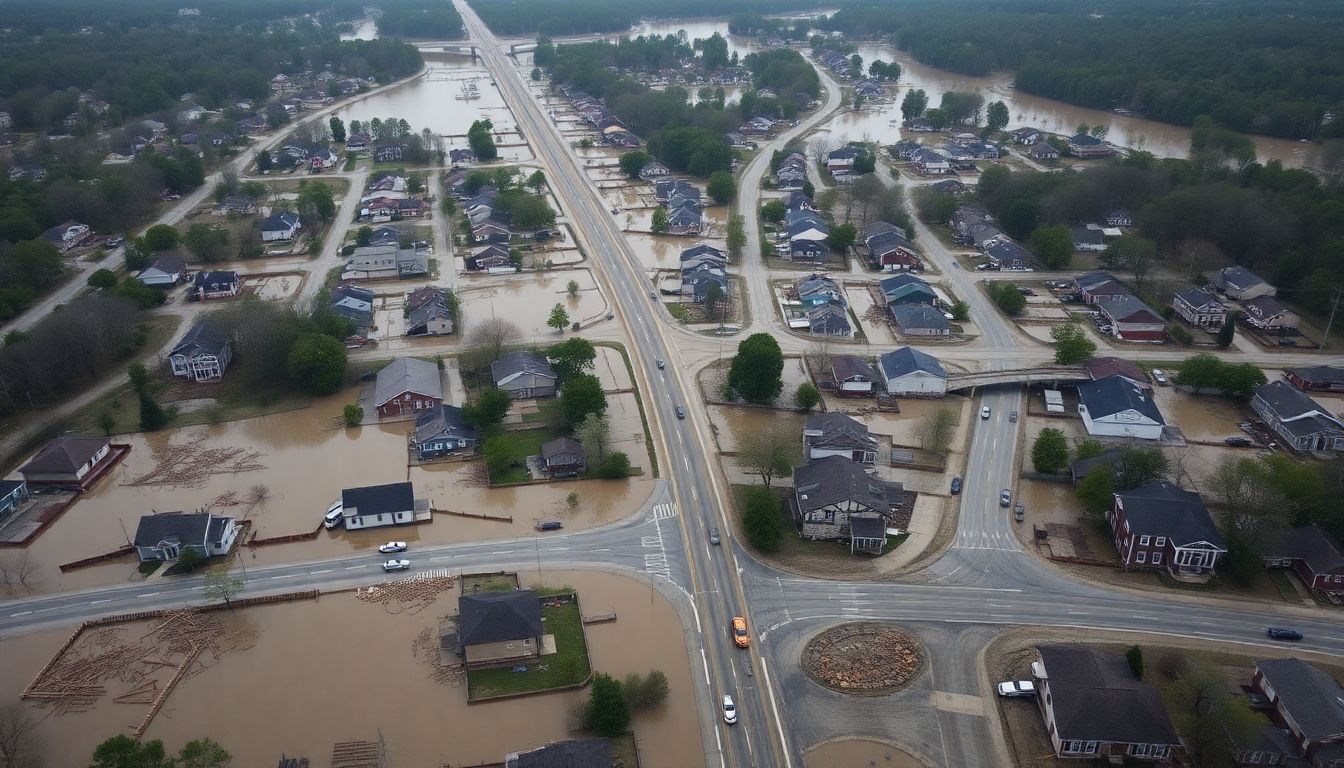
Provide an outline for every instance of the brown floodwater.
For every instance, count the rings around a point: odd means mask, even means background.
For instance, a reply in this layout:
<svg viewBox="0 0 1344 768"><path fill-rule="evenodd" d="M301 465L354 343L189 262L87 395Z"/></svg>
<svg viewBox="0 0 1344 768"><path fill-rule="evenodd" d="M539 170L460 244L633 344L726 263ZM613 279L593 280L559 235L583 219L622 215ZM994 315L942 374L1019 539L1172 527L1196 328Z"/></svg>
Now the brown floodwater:
<svg viewBox="0 0 1344 768"><path fill-rule="evenodd" d="M1180 429L1187 439L1205 441L1222 439L1243 434L1237 425L1250 417L1252 413L1233 401L1221 397L1205 395L1199 396L1180 391L1172 387L1154 387L1154 398L1167 423ZM1267 377L1273 379L1273 371L1266 371Z"/></svg>
<svg viewBox="0 0 1344 768"><path fill-rule="evenodd" d="M567 726L569 707L587 692L564 692L468 706L464 687L434 682L429 664L412 656L417 636L428 630L436 643L440 618L456 613L456 588L418 612L389 613L383 606L358 601L352 593L324 595L318 600L245 608L224 616L232 628L256 636L253 647L228 653L176 687L144 736L163 741L168 752L176 752L187 740L209 736L231 751L234 765L272 765L281 755L310 757L316 767L328 765L334 742L385 739L390 766L470 765L501 761L507 753L573 737ZM643 581L598 573L544 572L543 583L575 587L585 615L615 612L618 620L586 627L593 669L617 676L659 668L667 675L671 690L663 708L635 715L632 726L645 768L679 768L699 762L701 739L684 636L675 609ZM91 711L61 715L23 703L42 720L38 730L46 766L86 765L95 745L110 736L125 732L145 714L146 705L112 702L135 683L112 680L107 685L109 693ZM70 629L18 636L0 641L0 704L12 703L69 633ZM126 625L125 639L133 641L153 626L149 621ZM534 572L521 574L528 585L537 580Z"/></svg>
<svg viewBox="0 0 1344 768"><path fill-rule="evenodd" d="M557 342L563 339L547 322L555 305L560 303L568 314L571 322L592 321L605 316L608 306L589 269L578 268L492 277L486 280L472 282L460 291L462 320L469 336L471 325L494 318L505 318L517 326L526 337L555 335ZM568 295L567 287L570 280L579 283L579 294L573 298Z"/></svg>
<svg viewBox="0 0 1344 768"><path fill-rule="evenodd" d="M474 120L489 117L496 132L516 131L517 124L498 89L485 69L465 57L430 55L425 57L431 68L426 74L405 84L360 100L337 111L335 115L348 124L352 119L366 123L375 117L384 120L393 117L406 120L416 133L427 127L438 135L464 135ZM455 98L462 93L463 82L475 81L480 97L471 101ZM516 135L496 138L504 144L518 140Z"/></svg>
<svg viewBox="0 0 1344 768"><path fill-rule="evenodd" d="M883 768L924 768L929 764L918 759L894 745L874 741L857 739L826 742L808 750L804 755L804 765L808 768L867 768L871 766Z"/></svg>
<svg viewBox="0 0 1344 768"><path fill-rule="evenodd" d="M778 424L786 424L797 437L800 445L805 417L797 412L735 406L712 405L708 407L710 422L715 433L720 452L732 453L738 451L742 441L746 436L762 432Z"/></svg>

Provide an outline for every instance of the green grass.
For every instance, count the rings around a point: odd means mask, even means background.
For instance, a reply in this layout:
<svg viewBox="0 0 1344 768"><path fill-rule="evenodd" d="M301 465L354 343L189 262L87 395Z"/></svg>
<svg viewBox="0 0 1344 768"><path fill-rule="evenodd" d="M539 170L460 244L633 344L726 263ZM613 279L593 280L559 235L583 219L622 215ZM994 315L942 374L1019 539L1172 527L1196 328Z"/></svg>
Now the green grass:
<svg viewBox="0 0 1344 768"><path fill-rule="evenodd" d="M468 700L533 693L580 684L590 675L586 643L578 602L572 602L558 606L542 606L543 632L555 636L557 653L529 663L527 672L513 672L513 665L491 669L471 670L467 671Z"/></svg>
<svg viewBox="0 0 1344 768"><path fill-rule="evenodd" d="M562 429L547 426L535 429L502 432L500 436L505 442L512 465L498 474L491 472L490 479L491 484L503 484L525 482L532 479L525 462L527 456L540 454L542 444L565 434Z"/></svg>
<svg viewBox="0 0 1344 768"><path fill-rule="evenodd" d="M560 424L559 398L551 398L539 402L537 412L522 414L522 422L527 423L548 424Z"/></svg>
<svg viewBox="0 0 1344 768"><path fill-rule="evenodd" d="M1282 598L1286 601L1298 601L1299 595L1291 582L1291 578L1288 574L1286 570L1278 569L1268 570L1269 580L1278 590Z"/></svg>
<svg viewBox="0 0 1344 768"><path fill-rule="evenodd" d="M673 303L666 305L667 311L672 316L679 322L684 324L690 321L690 314L687 308L680 304Z"/></svg>
<svg viewBox="0 0 1344 768"><path fill-rule="evenodd" d="M659 469L653 437L650 428L645 408L628 352L623 344L612 342L596 342L594 346L603 346L617 350L621 355L634 388L642 426L645 438L646 448L652 469L652 477L659 478Z"/></svg>

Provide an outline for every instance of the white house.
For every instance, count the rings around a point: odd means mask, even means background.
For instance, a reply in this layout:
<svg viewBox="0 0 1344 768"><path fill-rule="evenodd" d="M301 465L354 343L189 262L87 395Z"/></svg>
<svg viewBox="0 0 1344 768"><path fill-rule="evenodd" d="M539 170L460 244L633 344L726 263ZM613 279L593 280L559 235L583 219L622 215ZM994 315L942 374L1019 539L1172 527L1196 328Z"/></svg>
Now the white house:
<svg viewBox="0 0 1344 768"><path fill-rule="evenodd" d="M1077 386L1080 401L1078 409L1088 433L1095 436L1118 437L1129 437L1153 440L1160 439L1166 424L1150 392L1118 374L1094 381L1082 383Z"/></svg>
<svg viewBox="0 0 1344 768"><path fill-rule="evenodd" d="M298 214L288 211L279 211L268 217L261 225L262 241L267 242L292 240L302 227Z"/></svg>
<svg viewBox="0 0 1344 768"><path fill-rule="evenodd" d="M891 395L904 395L943 396L946 392L948 374L935 357L912 347L904 347L880 356L879 362L887 393Z"/></svg>
<svg viewBox="0 0 1344 768"><path fill-rule="evenodd" d="M347 530L414 523L416 516L416 509L420 506L427 507L427 500L416 500L413 496L412 484L407 482L343 489L342 494L342 510L344 525Z"/></svg>
<svg viewBox="0 0 1344 768"><path fill-rule="evenodd" d="M184 270L184 265L182 261L170 256L159 256L156 260L137 275L137 279L146 286L161 286L166 287L176 285L182 278Z"/></svg>
<svg viewBox="0 0 1344 768"><path fill-rule="evenodd" d="M838 394L844 396L871 396L876 376L871 366L867 360L856 355L834 355L830 358L831 374Z"/></svg>
<svg viewBox="0 0 1344 768"><path fill-rule="evenodd" d="M178 560L186 550L193 550L202 557L225 555L230 551L239 533L239 528L234 518L204 512L194 513L175 512L141 516L133 544L141 562Z"/></svg>
<svg viewBox="0 0 1344 768"><path fill-rule="evenodd" d="M220 380L231 361L231 343L228 337L211 324L207 318L197 321L171 351L169 357L170 366L174 376L186 378L199 383Z"/></svg>

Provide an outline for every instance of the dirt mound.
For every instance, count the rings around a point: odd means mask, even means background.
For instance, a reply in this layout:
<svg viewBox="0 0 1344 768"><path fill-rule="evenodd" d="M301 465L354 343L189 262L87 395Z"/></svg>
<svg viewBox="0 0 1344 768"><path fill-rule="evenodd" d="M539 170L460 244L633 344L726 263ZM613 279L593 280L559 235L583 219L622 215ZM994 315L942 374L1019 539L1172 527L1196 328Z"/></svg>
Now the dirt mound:
<svg viewBox="0 0 1344 768"><path fill-rule="evenodd" d="M802 665L806 673L816 682L828 688L842 692L863 695L887 693L905 686L921 669L924 655L920 644L915 637L890 624L861 622L842 625L823 632L809 641L802 654Z"/></svg>

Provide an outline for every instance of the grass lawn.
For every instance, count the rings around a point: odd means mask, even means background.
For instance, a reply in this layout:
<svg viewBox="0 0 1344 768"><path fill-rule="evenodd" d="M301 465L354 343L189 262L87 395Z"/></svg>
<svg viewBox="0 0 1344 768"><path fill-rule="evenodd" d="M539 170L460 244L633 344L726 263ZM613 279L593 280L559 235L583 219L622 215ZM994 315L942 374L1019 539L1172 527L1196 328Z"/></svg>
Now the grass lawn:
<svg viewBox="0 0 1344 768"><path fill-rule="evenodd" d="M571 602L558 606L543 606L541 610L544 632L555 636L557 653L529 663L527 672L513 672L513 665L499 668L467 671L468 700L533 693L578 684L585 680L590 674L586 643L578 602Z"/></svg>
<svg viewBox="0 0 1344 768"><path fill-rule="evenodd" d="M687 308L680 304L674 303L670 303L665 306L670 315L680 323L687 323L690 319L690 314Z"/></svg>
<svg viewBox="0 0 1344 768"><path fill-rule="evenodd" d="M1270 581L1278 590L1281 597L1286 601L1294 601L1299 599L1298 591L1296 591L1286 570L1278 569L1268 570L1268 576Z"/></svg>
<svg viewBox="0 0 1344 768"><path fill-rule="evenodd" d="M549 398L539 402L537 411L523 414L522 419L523 423L556 424L560 423L559 398Z"/></svg>
<svg viewBox="0 0 1344 768"><path fill-rule="evenodd" d="M564 435L564 431L557 427L546 426L535 429L502 432L500 437L506 444L511 464L504 471L497 474L492 472L489 479L492 484L501 484L525 482L531 479L525 460L527 456L541 454L541 444Z"/></svg>

